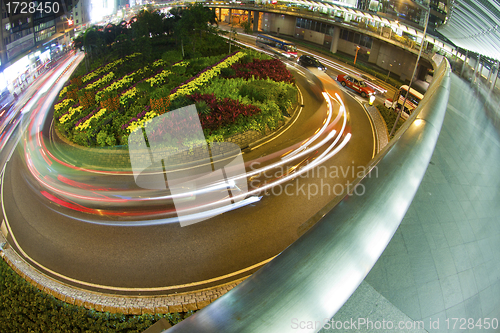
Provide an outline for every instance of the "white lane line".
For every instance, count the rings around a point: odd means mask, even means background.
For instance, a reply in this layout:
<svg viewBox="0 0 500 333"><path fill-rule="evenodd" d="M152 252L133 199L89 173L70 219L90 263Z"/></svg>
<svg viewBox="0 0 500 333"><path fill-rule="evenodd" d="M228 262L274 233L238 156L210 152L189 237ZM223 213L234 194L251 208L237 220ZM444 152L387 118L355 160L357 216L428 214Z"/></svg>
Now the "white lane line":
<svg viewBox="0 0 500 333"><path fill-rule="evenodd" d="M242 274L264 265L276 257L276 255L268 259L243 269L224 275L210 279L190 283L171 286L144 288L129 288L109 286L91 283L72 278L56 272L42 265L33 259L22 249L13 233L5 213L5 208L3 202L3 183L4 171L2 174L2 181L0 193L2 204L2 210L5 218L2 224L2 229L4 224L7 226L7 230L16 246L23 256L44 270L53 275L71 282L89 287L115 291L132 292L141 292L164 291L194 287L223 280L235 276ZM31 263L30 266L36 269ZM42 274L46 276L44 273L37 270Z"/></svg>
<svg viewBox="0 0 500 333"><path fill-rule="evenodd" d="M5 220L2 220L2 225L1 223L0 229L5 238L7 238L8 234L9 234L7 229L6 226Z"/></svg>

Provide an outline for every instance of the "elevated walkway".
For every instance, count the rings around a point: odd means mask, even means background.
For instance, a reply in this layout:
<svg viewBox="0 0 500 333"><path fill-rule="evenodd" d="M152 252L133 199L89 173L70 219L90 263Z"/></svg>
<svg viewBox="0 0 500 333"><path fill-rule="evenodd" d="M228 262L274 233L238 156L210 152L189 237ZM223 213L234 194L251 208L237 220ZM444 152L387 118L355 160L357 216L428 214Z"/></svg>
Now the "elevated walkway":
<svg viewBox="0 0 500 333"><path fill-rule="evenodd" d="M399 321L398 310L414 321L423 321L428 332L500 332L500 328L488 330L477 326L478 320L487 318L500 320L500 121L500 113L496 96L490 96L480 87L472 86L452 73L450 96L442 129L428 169L408 211L390 243L357 291L337 314L333 320L365 318L373 320ZM469 318L474 318L474 325L467 327ZM373 296L367 299L359 295L378 295L380 299ZM380 300L386 299L390 304L384 303ZM373 307L380 302L383 306ZM375 291L369 292L371 286Z"/></svg>

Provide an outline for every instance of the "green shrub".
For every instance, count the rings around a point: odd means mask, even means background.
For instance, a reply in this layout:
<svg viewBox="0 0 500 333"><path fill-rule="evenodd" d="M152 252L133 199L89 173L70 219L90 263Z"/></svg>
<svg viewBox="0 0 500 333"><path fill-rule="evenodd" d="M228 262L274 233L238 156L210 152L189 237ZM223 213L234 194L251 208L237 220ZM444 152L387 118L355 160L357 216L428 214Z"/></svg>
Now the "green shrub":
<svg viewBox="0 0 500 333"><path fill-rule="evenodd" d="M39 290L24 280L7 265L4 261L0 259L0 325L1 331L6 333L15 332L58 332L62 333L73 332L77 333L84 332L92 333L117 332L137 333L142 332L161 318L165 318L172 324L176 324L193 313L181 314L177 313L162 315L151 315L147 314L139 316L119 314L113 314L106 312L99 312L68 304L57 299Z"/></svg>
<svg viewBox="0 0 500 333"><path fill-rule="evenodd" d="M378 109L386 124L387 125L388 133L389 134L393 127L397 117L397 114L391 109L389 109L382 104L380 104L376 105L377 110ZM404 119L400 118L396 127L395 132L403 125L404 121Z"/></svg>
<svg viewBox="0 0 500 333"><path fill-rule="evenodd" d="M197 110L200 115L205 115L210 113L211 112L210 108L205 101L200 101L195 103Z"/></svg>
<svg viewBox="0 0 500 333"><path fill-rule="evenodd" d="M107 136L106 141L105 143L109 146L114 146L116 145L116 141L117 141L114 135L113 134L109 134L111 135Z"/></svg>
<svg viewBox="0 0 500 333"><path fill-rule="evenodd" d="M175 99L176 100L171 101L170 108L170 110L175 110L179 108L193 104L193 103L191 100L184 96L180 96Z"/></svg>
<svg viewBox="0 0 500 333"><path fill-rule="evenodd" d="M73 136L73 142L77 144L82 146L89 147L89 144L87 134L86 132L75 131L74 135Z"/></svg>
<svg viewBox="0 0 500 333"><path fill-rule="evenodd" d="M267 100L275 100L274 92L274 86L271 82L267 81L260 80L258 81L250 81L246 84L242 85L239 91L239 94L244 97L247 97L252 100L260 102L263 102Z"/></svg>
<svg viewBox="0 0 500 333"><path fill-rule="evenodd" d="M225 78L230 77L235 75L235 70L233 68L229 67L227 68L225 68L221 69L221 71L220 75Z"/></svg>
<svg viewBox="0 0 500 333"><path fill-rule="evenodd" d="M103 130L101 130L97 135L96 140L98 145L102 147L106 146L106 140L108 136L107 132Z"/></svg>

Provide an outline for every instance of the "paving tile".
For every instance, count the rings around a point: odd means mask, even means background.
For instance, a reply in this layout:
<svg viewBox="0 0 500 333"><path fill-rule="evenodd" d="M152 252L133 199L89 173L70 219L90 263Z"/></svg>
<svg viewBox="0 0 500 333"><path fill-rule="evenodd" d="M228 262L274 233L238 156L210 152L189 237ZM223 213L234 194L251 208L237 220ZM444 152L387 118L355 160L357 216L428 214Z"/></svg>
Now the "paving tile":
<svg viewBox="0 0 500 333"><path fill-rule="evenodd" d="M446 310L446 319L444 323L442 324L446 325L446 327L450 333L454 333L463 332L467 330L462 328L461 329L460 321L459 323L460 318L466 318L467 314L466 315L465 307L463 302L462 302Z"/></svg>
<svg viewBox="0 0 500 333"><path fill-rule="evenodd" d="M453 257L449 248L433 250L431 252L433 256L437 272L440 279L443 279L448 276L452 275L457 274L457 272L453 258Z"/></svg>
<svg viewBox="0 0 500 333"><path fill-rule="evenodd" d="M444 310L440 312L432 315L423 319L427 332L435 333L448 332L447 328L446 327L446 313Z"/></svg>
<svg viewBox="0 0 500 333"><path fill-rule="evenodd" d="M465 244L466 249L470 259L473 266L477 266L482 264L483 262L484 264L484 258L481 252L481 250L477 242L473 241L475 242L470 242Z"/></svg>
<svg viewBox="0 0 500 333"><path fill-rule="evenodd" d="M483 313L489 313L495 310L498 302L499 296L498 294L494 294L493 292L493 288L490 286L479 293L481 303L481 307L483 311Z"/></svg>
<svg viewBox="0 0 500 333"><path fill-rule="evenodd" d="M458 275L464 299L468 299L468 298L472 297L478 293L477 285L476 285L474 273L473 273L472 269L469 269L458 273Z"/></svg>
<svg viewBox="0 0 500 333"><path fill-rule="evenodd" d="M440 280L441 284L441 288L443 293L444 304L446 309L450 308L460 303L464 300L458 275L452 275Z"/></svg>
<svg viewBox="0 0 500 333"><path fill-rule="evenodd" d="M380 258L383 262L386 269L387 275L387 281L389 288L394 289L401 289L411 287L415 285L415 281L411 272L410 258L406 255L396 255L394 256L387 256Z"/></svg>
<svg viewBox="0 0 500 333"><path fill-rule="evenodd" d="M465 215L466 215L467 219L473 219L477 218L477 215L470 201L459 201L460 204Z"/></svg>
<svg viewBox="0 0 500 333"><path fill-rule="evenodd" d="M467 218L466 217L463 211L459 202L457 201L448 201L447 204L453 218L453 222L457 221L458 220L464 220Z"/></svg>
<svg viewBox="0 0 500 333"><path fill-rule="evenodd" d="M441 224L434 224L432 225L423 225L422 227L427 237L432 239L432 242L433 248L439 249L442 248L448 248L449 246L445 233Z"/></svg>
<svg viewBox="0 0 500 333"><path fill-rule="evenodd" d="M494 259L494 254L490 245L490 243L488 239L481 239L477 242L481 252L481 253L485 261L489 261Z"/></svg>
<svg viewBox="0 0 500 333"><path fill-rule="evenodd" d="M432 316L444 311L444 304L443 295L439 281L433 281L427 283L423 285L418 286L417 290L419 298L420 308L422 317L425 318Z"/></svg>
<svg viewBox="0 0 500 333"><path fill-rule="evenodd" d="M466 318L471 318L478 319L483 317L483 313L481 305L480 296L477 294L466 300L465 299L464 304L466 312Z"/></svg>
<svg viewBox="0 0 500 333"><path fill-rule="evenodd" d="M438 276L433 257L430 251L422 252L417 254L413 254L409 256L411 269L413 276L416 285L421 285L438 279Z"/></svg>
<svg viewBox="0 0 500 333"><path fill-rule="evenodd" d="M429 250L429 245L426 236L423 231L422 226L418 225L406 225L400 227L407 252L410 254L420 253L421 252L425 252Z"/></svg>
<svg viewBox="0 0 500 333"><path fill-rule="evenodd" d="M413 287L405 288L397 290L391 290L387 297L391 302L393 304L404 313L411 318L415 320L420 320L421 316L419 298L417 289L414 285Z"/></svg>
<svg viewBox="0 0 500 333"><path fill-rule="evenodd" d="M386 295L391 289L388 284L387 273L384 264L379 260L381 262L377 262L375 266L373 267L365 278L366 283L367 282L381 294Z"/></svg>
<svg viewBox="0 0 500 333"><path fill-rule="evenodd" d="M395 255L406 254L407 250L403 238L401 231L398 229L387 246L382 255Z"/></svg>
<svg viewBox="0 0 500 333"><path fill-rule="evenodd" d="M463 240L458 227L455 221L454 221L450 223L442 223L441 226L447 241L448 245L451 247L464 244L464 240Z"/></svg>
<svg viewBox="0 0 500 333"><path fill-rule="evenodd" d="M473 242L471 241L476 241L476 238L472 228L469 222L469 220L465 219L463 220L456 220L456 224L464 243Z"/></svg>
<svg viewBox="0 0 500 333"><path fill-rule="evenodd" d="M463 244L452 247L450 247L450 250L452 254L457 272L459 272L472 268L472 265L467 251L464 245Z"/></svg>

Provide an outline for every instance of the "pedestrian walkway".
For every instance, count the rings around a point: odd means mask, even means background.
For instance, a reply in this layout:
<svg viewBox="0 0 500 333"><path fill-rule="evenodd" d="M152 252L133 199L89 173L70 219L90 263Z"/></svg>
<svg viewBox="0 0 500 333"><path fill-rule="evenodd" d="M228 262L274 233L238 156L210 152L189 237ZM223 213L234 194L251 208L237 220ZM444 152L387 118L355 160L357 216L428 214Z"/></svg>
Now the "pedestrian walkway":
<svg viewBox="0 0 500 333"><path fill-rule="evenodd" d="M480 92L452 73L451 90L447 112L438 142L422 183L403 221L381 257L364 281L392 305L376 311L365 311L372 301L357 297L362 285L335 317L350 318L371 317L375 320L395 320L394 307L415 321L423 321L428 332L500 332L498 324L500 320L500 204L500 128L498 104L494 102L489 108L485 92ZM488 322L497 329L486 329ZM358 332L375 331L357 329Z"/></svg>

